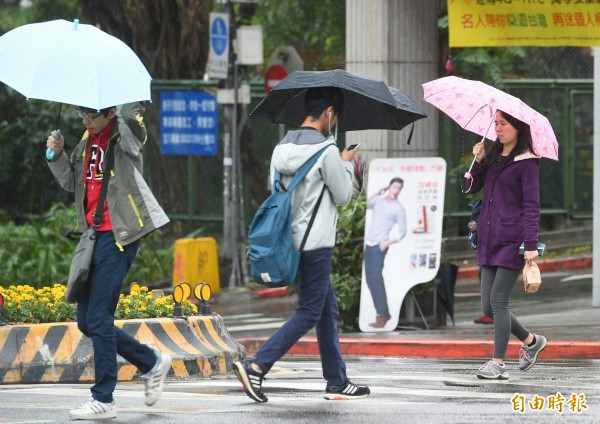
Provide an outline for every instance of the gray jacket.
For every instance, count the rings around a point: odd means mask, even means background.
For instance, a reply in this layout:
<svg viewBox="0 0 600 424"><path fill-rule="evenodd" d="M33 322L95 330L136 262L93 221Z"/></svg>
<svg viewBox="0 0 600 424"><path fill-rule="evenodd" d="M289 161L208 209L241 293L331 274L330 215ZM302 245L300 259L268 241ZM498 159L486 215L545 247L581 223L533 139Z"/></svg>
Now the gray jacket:
<svg viewBox="0 0 600 424"><path fill-rule="evenodd" d="M118 121L112 132L108 149L114 149L114 165L109 179L106 198L114 234L117 245L124 246L137 240L169 222L169 219L151 192L142 175L142 157L141 150L147 138L147 132L142 116L145 109L143 103L132 103L121 106L117 115ZM88 226L85 219L84 203L86 191L83 175L90 135L86 131L70 157L64 151L48 163L51 171L62 188L75 193L75 203L79 231L85 230Z"/></svg>
<svg viewBox="0 0 600 424"><path fill-rule="evenodd" d="M325 183L326 189L304 249L305 251L334 246L336 237L337 213L337 205L345 204L350 200L353 189L353 167L350 162L341 160L338 148L329 147L321 156L292 194L292 210L293 220L292 227L294 248L299 249L306 230L319 196ZM325 137L316 130L306 129L289 131L279 144L274 149L271 161L271 183L273 180L275 166L282 175L282 181L284 185L288 185L296 171L314 154L327 145L335 145L334 139Z"/></svg>

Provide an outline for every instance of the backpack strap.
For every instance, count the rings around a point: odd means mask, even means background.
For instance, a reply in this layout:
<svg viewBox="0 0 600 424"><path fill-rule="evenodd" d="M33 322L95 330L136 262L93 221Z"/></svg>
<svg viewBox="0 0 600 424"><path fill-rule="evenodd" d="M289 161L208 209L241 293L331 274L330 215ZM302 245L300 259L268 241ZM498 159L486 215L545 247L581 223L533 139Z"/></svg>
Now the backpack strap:
<svg viewBox="0 0 600 424"><path fill-rule="evenodd" d="M289 192L293 191L302 180L324 152L328 148L336 145L332 143L327 145L317 152L304 163L299 169L292 180L289 184L287 188L282 188ZM281 185L280 180L280 175L278 181L277 177L279 172L276 168L274 176L275 184Z"/></svg>
<svg viewBox="0 0 600 424"><path fill-rule="evenodd" d="M317 152L302 165L286 189L281 182L281 174L275 167L274 176L274 181L272 191L286 191L290 192L294 190L301 180L305 177L308 172L328 147L335 146L333 143L326 146ZM321 203L326 187L325 183L315 206L299 249L300 252L302 252L306 243L309 234L316 217L317 212Z"/></svg>
<svg viewBox="0 0 600 424"><path fill-rule="evenodd" d="M108 147L107 156L102 182L101 191L98 199L98 203L95 210L93 214L93 228L95 229L99 228L102 222L105 201L108 187L108 183L110 176L114 163L114 148L117 146L111 145L109 140Z"/></svg>
<svg viewBox="0 0 600 424"><path fill-rule="evenodd" d="M300 246L299 251L302 252L313 224L322 199L326 188L326 187L325 183L319 197L312 214L309 222L304 236Z"/></svg>

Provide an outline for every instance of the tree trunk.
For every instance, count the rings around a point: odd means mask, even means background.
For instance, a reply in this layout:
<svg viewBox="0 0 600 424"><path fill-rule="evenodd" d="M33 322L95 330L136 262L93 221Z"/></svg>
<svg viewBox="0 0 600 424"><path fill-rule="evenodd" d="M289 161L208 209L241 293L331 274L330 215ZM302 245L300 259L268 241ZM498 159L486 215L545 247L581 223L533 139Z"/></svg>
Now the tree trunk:
<svg viewBox="0 0 600 424"><path fill-rule="evenodd" d="M91 23L128 44L138 55L154 79L202 79L209 55L209 16L212 6L212 0L132 0L125 2L118 0L80 0L83 11ZM167 212L186 213L188 209L188 156L164 156L160 154L159 135L159 95L156 94L147 110L145 119L149 135L145 150L146 176L156 196ZM263 201L265 172L255 167L257 161L251 132L245 130L242 135L241 154L244 169L249 171L245 176L255 203ZM201 199L201 190L196 190L193 207L196 214L202 211L201 205L214 199ZM194 180L196 188L203 184L221 184L214 181L199 180ZM222 150L214 160L222 162ZM194 167L204 162L198 158L194 163ZM196 169L194 177L202 174L201 169Z"/></svg>

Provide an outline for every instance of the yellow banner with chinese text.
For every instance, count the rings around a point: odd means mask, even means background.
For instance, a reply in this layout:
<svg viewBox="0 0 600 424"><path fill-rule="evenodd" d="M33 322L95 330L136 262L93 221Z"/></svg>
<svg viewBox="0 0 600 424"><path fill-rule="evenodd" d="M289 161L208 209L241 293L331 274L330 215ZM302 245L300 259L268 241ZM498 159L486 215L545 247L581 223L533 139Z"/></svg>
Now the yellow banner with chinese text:
<svg viewBox="0 0 600 424"><path fill-rule="evenodd" d="M600 0L448 0L449 34L449 47L488 47L511 46L600 46Z"/></svg>

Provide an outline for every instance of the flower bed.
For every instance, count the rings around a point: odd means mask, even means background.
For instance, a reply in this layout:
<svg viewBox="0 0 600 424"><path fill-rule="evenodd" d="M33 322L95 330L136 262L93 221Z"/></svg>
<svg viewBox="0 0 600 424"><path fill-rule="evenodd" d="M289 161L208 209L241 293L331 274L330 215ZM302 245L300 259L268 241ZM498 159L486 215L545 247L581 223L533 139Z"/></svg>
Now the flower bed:
<svg viewBox="0 0 600 424"><path fill-rule="evenodd" d="M28 285L13 285L6 288L0 286L0 293L4 298L4 306L0 311L0 322L5 323L45 323L74 321L76 317L76 305L67 302L65 297L66 285L55 283L53 287L44 287L40 289L36 289ZM173 314L175 303L172 295L162 296L156 294L146 288L135 285L127 295L121 293L115 315L115 319L156 318L169 316ZM184 299L181 305L184 315L197 315L197 306Z"/></svg>

